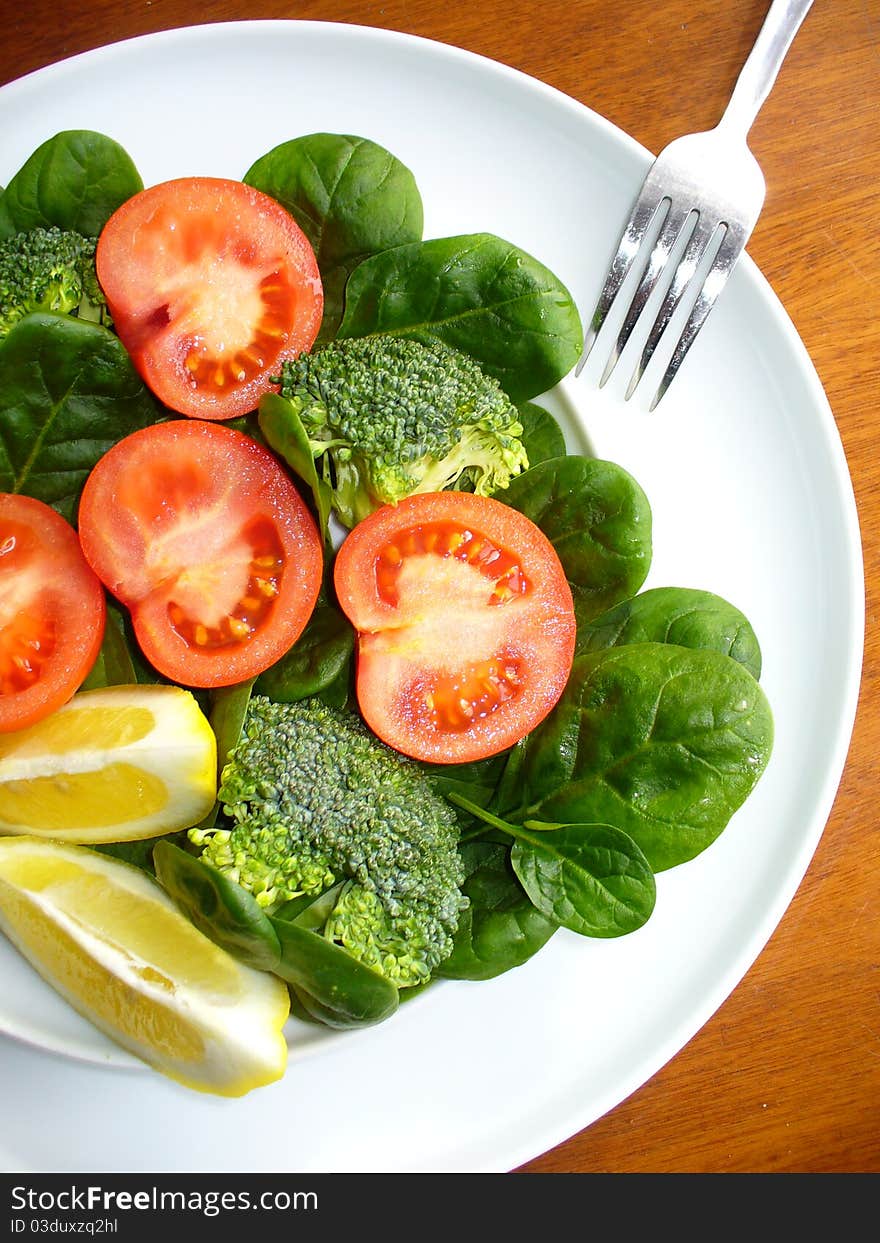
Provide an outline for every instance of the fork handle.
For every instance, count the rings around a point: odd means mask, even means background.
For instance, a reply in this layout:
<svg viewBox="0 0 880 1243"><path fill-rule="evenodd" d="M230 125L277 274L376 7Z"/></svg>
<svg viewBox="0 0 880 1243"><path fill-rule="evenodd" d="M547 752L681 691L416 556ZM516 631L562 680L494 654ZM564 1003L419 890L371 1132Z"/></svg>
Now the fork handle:
<svg viewBox="0 0 880 1243"><path fill-rule="evenodd" d="M791 44L814 0L773 0L753 47L741 71L719 125L737 129L746 137L760 109L768 96Z"/></svg>

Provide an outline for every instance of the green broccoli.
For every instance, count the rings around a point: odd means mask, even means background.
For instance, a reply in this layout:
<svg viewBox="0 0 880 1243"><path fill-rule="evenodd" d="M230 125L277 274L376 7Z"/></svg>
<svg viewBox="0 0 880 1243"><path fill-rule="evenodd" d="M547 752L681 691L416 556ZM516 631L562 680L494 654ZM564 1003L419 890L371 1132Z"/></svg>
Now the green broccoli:
<svg viewBox="0 0 880 1243"><path fill-rule="evenodd" d="M281 395L292 402L332 492L334 507L342 523L350 527L383 504L396 502L413 493L439 491L458 485L483 495L505 487L511 478L529 467L518 412L496 380L486 375L472 357L437 340L427 344L411 338L388 335L343 339L282 364Z"/></svg>
<svg viewBox="0 0 880 1243"><path fill-rule="evenodd" d="M0 338L4 337L18 321L31 312L44 311L73 315L97 323L109 324L110 316L95 271L96 239L84 237L76 232L52 226L34 228L0 241Z"/></svg>
<svg viewBox="0 0 880 1243"><path fill-rule="evenodd" d="M435 967L451 953L459 916L468 903L459 890L465 876L457 847L459 832L454 812L442 797L434 793L421 767L380 742L354 713L312 699L280 704L255 694L249 703L242 734L222 772L218 799L232 826L189 830L190 842L202 848L200 858L249 891L269 914L299 894L318 895L343 882L322 933L401 988L426 983Z"/></svg>

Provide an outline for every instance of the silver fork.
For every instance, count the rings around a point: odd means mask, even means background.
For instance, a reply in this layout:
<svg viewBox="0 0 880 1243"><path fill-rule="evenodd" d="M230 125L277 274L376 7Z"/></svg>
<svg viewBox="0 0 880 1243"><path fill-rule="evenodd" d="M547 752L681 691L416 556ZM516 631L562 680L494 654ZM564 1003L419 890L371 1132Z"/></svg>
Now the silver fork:
<svg viewBox="0 0 880 1243"><path fill-rule="evenodd" d="M650 407L652 411L667 391L744 248L763 206L766 181L747 144L747 135L771 89L790 46L814 0L773 0L749 57L744 64L722 118L714 129L680 136L665 147L651 166L623 232L585 336L583 353L574 373L579 375L624 281L640 252L643 271L598 385L606 384L649 299L663 278L666 290L624 397L630 399L685 293L696 297ZM678 261L670 275L667 270L673 250ZM648 258L648 233L657 236Z"/></svg>

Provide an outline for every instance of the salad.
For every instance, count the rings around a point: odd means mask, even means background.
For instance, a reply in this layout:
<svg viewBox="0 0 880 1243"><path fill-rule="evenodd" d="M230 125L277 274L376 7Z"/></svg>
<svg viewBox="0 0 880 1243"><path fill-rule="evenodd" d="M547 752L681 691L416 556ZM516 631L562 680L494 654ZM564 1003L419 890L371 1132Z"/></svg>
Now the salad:
<svg viewBox="0 0 880 1243"><path fill-rule="evenodd" d="M376 142L344 134L300 135L257 158L239 181L194 176L145 188L130 155L105 134L71 130L49 138L8 182L0 206L0 926L45 977L94 1022L157 1069L197 1089L237 1096L284 1073L286 1015L338 1029L377 1024L437 979L484 980L522 965L561 929L596 938L634 933L653 913L656 873L690 860L712 843L757 783L772 750L772 714L760 685L760 646L735 604L695 588L643 588L652 559L651 505L635 478L614 463L572 453L541 397L575 366L583 340L579 315L564 284L536 258L491 233L424 239L422 201L412 173Z"/></svg>

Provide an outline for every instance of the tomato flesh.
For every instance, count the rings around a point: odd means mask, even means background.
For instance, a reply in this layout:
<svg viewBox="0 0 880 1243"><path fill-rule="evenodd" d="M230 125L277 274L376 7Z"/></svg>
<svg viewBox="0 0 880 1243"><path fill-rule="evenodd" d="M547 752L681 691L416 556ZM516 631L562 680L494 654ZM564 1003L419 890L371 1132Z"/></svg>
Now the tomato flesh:
<svg viewBox="0 0 880 1243"><path fill-rule="evenodd" d="M168 407L184 415L206 419L229 419L254 409L284 360L312 347L323 314L323 291L313 248L290 214L270 197L240 182L218 178L178 178L149 188L132 197L115 212L100 235L96 256L97 271L116 329L145 382Z"/></svg>
<svg viewBox="0 0 880 1243"><path fill-rule="evenodd" d="M228 685L257 675L281 656L297 640L314 608L321 580L323 556L318 528L294 484L271 453L252 438L220 424L198 420L175 420L133 433L109 450L89 475L80 501L80 538L88 562L108 588L129 608L138 642L147 658L161 674L185 685L203 687Z"/></svg>
<svg viewBox="0 0 880 1243"><path fill-rule="evenodd" d="M186 585L183 575L179 580L178 592L167 604L169 624L187 642L204 650L234 649L268 621L273 602L280 592L284 563L284 548L280 537L273 524L265 518L258 518L242 527L239 586L232 591L213 616L200 607L197 599L191 603L187 597L192 594L192 584ZM208 584L204 583L195 590L205 598ZM220 583L231 581L228 566Z"/></svg>
<svg viewBox="0 0 880 1243"><path fill-rule="evenodd" d="M430 762L453 763L485 757L506 749L532 729L556 703L567 681L574 653L575 623L571 592L553 546L529 519L494 499L456 492L422 494L376 511L352 530L338 552L334 577L339 602L358 632L357 697L364 718L377 735L400 752Z"/></svg>
<svg viewBox="0 0 880 1243"><path fill-rule="evenodd" d="M106 602L102 584L85 561L75 531L53 508L33 498L14 494L0 494L0 733L14 731L36 723L67 701L79 687L99 654L106 620Z"/></svg>

